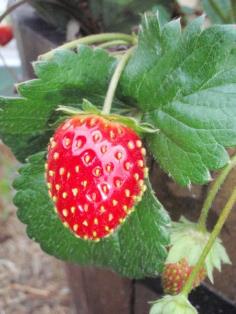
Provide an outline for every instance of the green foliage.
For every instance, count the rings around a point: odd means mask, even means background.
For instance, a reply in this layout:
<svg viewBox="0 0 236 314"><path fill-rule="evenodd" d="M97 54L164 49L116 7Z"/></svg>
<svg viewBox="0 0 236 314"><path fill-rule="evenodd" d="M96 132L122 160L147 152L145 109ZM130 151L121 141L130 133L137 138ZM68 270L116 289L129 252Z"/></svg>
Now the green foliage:
<svg viewBox="0 0 236 314"><path fill-rule="evenodd" d="M143 111L144 121L161 130L158 134L148 135L148 144L151 151L164 170L180 184L187 185L192 182L201 184L207 182L211 178L209 170L215 170L224 166L230 160L224 147L236 146L236 109L235 105L236 97L235 91L236 75L236 52L235 48L236 32L234 26L218 25L202 30L203 17L198 18L181 31L180 20L174 20L161 27L155 15L145 15L140 33L138 47L127 66L121 81L120 89L125 97Z"/></svg>
<svg viewBox="0 0 236 314"><path fill-rule="evenodd" d="M10 146L17 158L22 162L27 156L45 149L50 135L53 131L53 123L57 120L58 116L55 111L59 104L70 105L80 109L83 98L88 99L98 105L102 105L107 88L108 83L116 63L116 59L108 55L104 50L100 49L93 50L86 46L80 46L78 54L68 50L62 50L57 52L52 60L48 61L34 62L34 69L38 78L18 85L18 90L22 97L20 98L0 98L0 130L0 136L8 146Z"/></svg>
<svg viewBox="0 0 236 314"><path fill-rule="evenodd" d="M203 17L196 19L182 31L179 19L166 23L152 13L144 16L140 31L138 44L123 73L113 105L115 113L132 112L132 117L137 114L143 124L158 132L146 135L146 141L150 150L163 169L180 184L205 183L210 179L210 171L223 167L229 160L226 148L236 145L236 51L235 47L236 29L232 26L218 25L202 30ZM45 251L59 258L73 262L109 267L124 275L137 278L154 275L161 270L166 257L166 247L169 243L169 219L165 211L153 194L150 186L143 199L135 211L115 234L97 243L93 243L75 238L61 223L54 212L48 196L43 174L44 151L58 121L64 117L62 112L56 110L59 106L83 109L83 99L85 98L98 108L102 106L109 82L118 60L101 49L93 49L86 46L80 46L75 52L61 49L48 61L37 61L34 66L37 79L20 84L18 88L20 94L19 98L0 98L0 136L11 148L19 160L24 161L28 156L36 153L21 170L21 174L14 184L18 192L14 201L19 208L18 216L27 226L28 235L39 243Z"/></svg>
<svg viewBox="0 0 236 314"><path fill-rule="evenodd" d="M163 168L167 172L180 184L187 185L192 182L201 184L207 182L211 178L209 170L215 170L224 166L230 160L224 147L230 147L236 145L235 112L235 96L233 92L235 85L235 51L234 47L235 29L231 26L213 26L203 31L201 27L204 18L200 18L189 24L182 33L179 20L172 21L161 27L155 14L151 14L144 17L138 47L129 62L122 77L115 105L119 108L124 105L137 106L143 113L143 121L153 125L154 129L160 129L159 133L147 136L147 141L151 151ZM59 104L74 106L79 108L83 98L87 98L96 105L101 106L103 102L109 80L118 61L99 48L94 50L85 46L80 46L78 53L65 50L58 51L52 60L35 62L34 66L38 79L24 83L19 86L19 91L24 98L8 99L0 98L0 108L4 109L0 116L0 135L13 150L17 157L21 160L31 154L44 149L50 135L53 131L53 126L59 115L55 110Z"/></svg>
<svg viewBox="0 0 236 314"><path fill-rule="evenodd" d="M164 25L165 24L169 21L171 20L171 14L170 10L168 10L165 6L161 5L156 5L152 10L152 11L154 15L157 11L158 13L158 17L160 25Z"/></svg>
<svg viewBox="0 0 236 314"><path fill-rule="evenodd" d="M39 242L43 250L63 260L83 264L109 267L121 274L125 276L139 278L147 276L153 276L162 270L163 265L167 255L165 247L169 242L169 232L168 232L170 221L168 216L162 206L157 200L154 195L149 184L146 193L134 212L129 217L123 225L112 235L104 239L97 243L76 238L67 228L65 228L53 210L53 205L50 201L44 179L44 153L38 153L29 159L29 163L23 166L20 171L20 177L17 178L13 186L19 191L15 198L15 204L19 208L18 215L21 221L28 225L27 230L29 237Z"/></svg>
<svg viewBox="0 0 236 314"><path fill-rule="evenodd" d="M49 198L44 180L43 159L44 154L40 153L30 159L30 164L23 167L20 177L16 180L15 187L18 191L15 202L19 209L18 215L22 221L28 225L28 232L29 236L39 242L45 251L61 259L81 263L109 267L124 275L132 277L141 277L154 275L161 270L167 254L165 247L169 243L168 232L169 219L165 211L153 195L150 187L138 209L115 234L103 240L99 243L93 243L75 238L61 223L54 212ZM85 46L80 46L77 53L66 50L58 51L50 61L39 61L34 64L35 72L38 78L21 84L18 88L22 98L0 98L0 133L5 142L10 146L18 158L23 161L27 156L45 149L50 136L57 122L61 117L61 112L55 111L61 104L68 109L72 106L81 110L88 102L83 102L84 96L98 106L103 103L109 80L117 62L115 58L109 56L104 50L98 49L94 50ZM115 105L122 107L121 101L116 100Z"/></svg>

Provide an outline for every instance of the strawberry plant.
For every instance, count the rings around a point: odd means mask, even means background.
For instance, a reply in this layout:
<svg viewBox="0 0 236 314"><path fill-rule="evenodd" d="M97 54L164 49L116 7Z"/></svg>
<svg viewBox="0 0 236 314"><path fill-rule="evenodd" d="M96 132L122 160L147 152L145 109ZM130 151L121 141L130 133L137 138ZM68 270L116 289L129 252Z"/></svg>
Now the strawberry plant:
<svg viewBox="0 0 236 314"><path fill-rule="evenodd" d="M14 201L18 209L18 218L27 225L28 236L38 242L44 251L60 259L80 264L106 267L131 278L140 278L162 274L164 290L169 294L152 305L151 313L197 313L187 299L188 295L206 276L213 281L213 269L220 269L222 263L231 263L218 235L236 200L235 187L212 232L207 231L206 224L208 214L217 193L229 173L236 163L236 157L230 158L227 149L236 146L235 72L236 57L235 50L236 28L231 25L214 25L207 28L203 26L204 18L200 17L194 20L183 29L179 19L168 22L159 19L158 14L148 13L143 16L138 34L108 33L88 36L66 44L39 57L33 66L37 78L17 85L19 96L15 98L0 98L0 136L23 164L14 183L17 192ZM148 167L152 157L177 184L191 188L191 184L205 184L212 180L211 171L220 171L206 199L198 222L191 222L182 217L179 222L172 222L167 212L155 195L148 176ZM128 49L110 49L121 44Z"/></svg>

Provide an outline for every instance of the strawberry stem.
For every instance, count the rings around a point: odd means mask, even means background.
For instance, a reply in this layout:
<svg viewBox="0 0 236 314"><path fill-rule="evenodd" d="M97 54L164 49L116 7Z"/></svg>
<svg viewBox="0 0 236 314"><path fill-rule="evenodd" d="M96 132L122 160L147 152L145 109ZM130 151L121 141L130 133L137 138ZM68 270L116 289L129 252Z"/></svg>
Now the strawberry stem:
<svg viewBox="0 0 236 314"><path fill-rule="evenodd" d="M100 43L108 42L116 40L121 40L129 44L133 45L137 43L137 39L135 34L131 35L120 33L102 33L100 34L91 35L84 37L80 38L64 44L40 56L39 55L39 60L47 60L51 59L56 51L60 49L72 49L76 48L79 44L85 44L89 45L93 44Z"/></svg>
<svg viewBox="0 0 236 314"><path fill-rule="evenodd" d="M204 202L201 213L198 223L198 229L203 232L207 231L206 230L206 223L209 211L212 206L212 204L219 190L230 172L236 165L236 155L231 159L229 164L225 167L223 169L220 174L216 179L211 188Z"/></svg>
<svg viewBox="0 0 236 314"><path fill-rule="evenodd" d="M103 49L112 47L117 46L122 46L120 45L127 46L125 45L130 44L126 42L128 41L122 40L111 40L113 41L106 42L98 45L99 48L103 48Z"/></svg>
<svg viewBox="0 0 236 314"><path fill-rule="evenodd" d="M125 54L121 57L119 62L115 70L110 82L106 96L103 107L102 114L109 114L111 109L112 104L117 86L122 73L130 57L133 52L133 49L136 47L131 47L133 48L128 49Z"/></svg>
<svg viewBox="0 0 236 314"><path fill-rule="evenodd" d="M236 187L235 187L225 206L222 211L215 226L201 255L197 263L188 279L185 284L183 288L182 292L186 297L191 292L193 284L199 272L202 268L204 265L205 260L215 241L220 232L232 209L235 204L236 200Z"/></svg>

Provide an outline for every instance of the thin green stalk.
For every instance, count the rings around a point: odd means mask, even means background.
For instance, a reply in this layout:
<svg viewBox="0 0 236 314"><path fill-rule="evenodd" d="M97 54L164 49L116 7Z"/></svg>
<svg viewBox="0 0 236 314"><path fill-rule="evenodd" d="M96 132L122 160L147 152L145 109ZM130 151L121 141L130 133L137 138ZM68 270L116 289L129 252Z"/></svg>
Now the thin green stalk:
<svg viewBox="0 0 236 314"><path fill-rule="evenodd" d="M79 44L86 44L90 45L91 44L107 42L117 40L121 40L133 45L134 43L135 45L137 38L133 35L129 35L121 33L103 33L99 34L91 35L84 37L80 38L64 44L59 47L48 52L40 56L39 57L40 60L47 60L51 58L57 50L62 49L72 49L76 48Z"/></svg>
<svg viewBox="0 0 236 314"><path fill-rule="evenodd" d="M106 96L102 112L104 114L109 114L111 109L112 104L117 86L122 73L126 65L128 60L133 52L134 47L132 47L121 57L119 62L111 79Z"/></svg>
<svg viewBox="0 0 236 314"><path fill-rule="evenodd" d="M191 292L193 284L199 272L202 268L204 264L206 258L221 230L231 211L236 201L236 187L234 187L234 189L225 206L222 211L216 224L213 230L203 251L197 263L183 288L182 292L186 297Z"/></svg>
<svg viewBox="0 0 236 314"><path fill-rule="evenodd" d="M219 190L230 172L236 165L236 155L234 156L233 156L229 164L225 167L223 169L218 177L217 177L208 193L203 205L200 217L198 222L198 226L199 230L204 231L202 232L206 231L206 223L209 211L212 206L212 204Z"/></svg>
<svg viewBox="0 0 236 314"><path fill-rule="evenodd" d="M215 12L221 19L224 23L228 23L229 22L227 17L224 14L224 13L218 5L214 0L209 0L209 2Z"/></svg>
<svg viewBox="0 0 236 314"><path fill-rule="evenodd" d="M121 56L125 54L127 50L122 50L118 51L110 51L109 54L115 57L116 56Z"/></svg>
<svg viewBox="0 0 236 314"><path fill-rule="evenodd" d="M127 41L121 40L114 40L112 41L106 42L99 45L97 46L100 48L108 48L116 46L125 45L127 45Z"/></svg>

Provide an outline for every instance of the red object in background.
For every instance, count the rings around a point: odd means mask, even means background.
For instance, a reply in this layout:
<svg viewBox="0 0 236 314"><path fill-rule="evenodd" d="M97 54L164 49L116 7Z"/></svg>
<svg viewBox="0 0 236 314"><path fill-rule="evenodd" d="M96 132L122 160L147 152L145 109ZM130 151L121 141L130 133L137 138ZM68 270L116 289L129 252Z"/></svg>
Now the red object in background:
<svg viewBox="0 0 236 314"><path fill-rule="evenodd" d="M0 46L4 46L10 42L13 37L13 33L12 28L10 25L0 25Z"/></svg>

